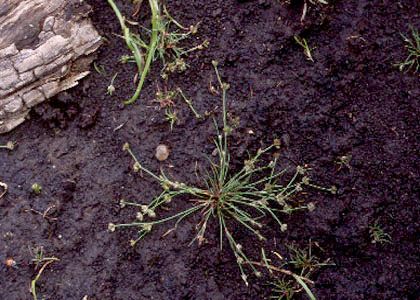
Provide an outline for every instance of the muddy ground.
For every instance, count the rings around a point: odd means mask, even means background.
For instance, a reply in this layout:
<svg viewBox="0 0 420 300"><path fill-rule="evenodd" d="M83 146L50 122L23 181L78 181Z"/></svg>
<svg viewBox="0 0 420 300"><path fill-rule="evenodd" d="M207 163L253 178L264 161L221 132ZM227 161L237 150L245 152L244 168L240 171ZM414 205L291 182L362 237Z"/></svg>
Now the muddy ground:
<svg viewBox="0 0 420 300"><path fill-rule="evenodd" d="M209 39L210 48L190 56L188 70L180 76L173 76L167 83L168 88L181 87L193 100L199 111L220 111L220 99L208 92L209 80L215 80L210 60L217 59L224 79L232 85L229 91L229 111L240 120L231 140L232 155L237 166L247 157L247 150L254 151L277 136L283 143L279 158L283 166L310 164L312 179L323 186L337 185L337 196L310 189L305 197L316 203L316 210L285 217L289 226L287 232L281 233L273 227L271 250L283 251L285 244L307 245L310 239L322 246L321 259L331 258L335 265L323 268L314 274L314 293L321 299L416 299L419 295L418 285L419 251L416 235L419 227L418 181L419 177L419 76L412 73L401 73L393 64L403 60L406 54L400 32L408 33L410 24L420 28L419 1L334 1L326 7L309 9L304 25L299 22L303 1L292 1L292 6L273 0L246 1L226 0L168 0L168 9L183 25L202 21L195 43ZM107 41L98 53L97 65L105 67L104 75L94 72L77 87L38 107L26 123L13 132L0 137L1 144L11 140L19 142L16 151L0 151L0 180L9 185L9 192L0 202L0 259L13 258L17 264L15 269L0 265L0 299L14 300L31 299L29 284L35 274L30 247L43 246L47 254L61 259L45 270L38 284L38 295L49 299L122 299L264 299L271 291L263 279L252 278L249 288L242 283L233 255L228 250L218 251L217 228L210 228L208 237L211 242L200 247L188 245L194 233L194 219L185 221L177 232L164 238L159 237L169 226L159 229L134 248L128 244L135 231L107 232L107 223L131 221L135 211L119 209L118 201L122 198L145 201L158 192L159 187L146 178L142 178L130 172L131 160L121 149L124 142L129 142L147 166L157 171L160 163L153 157L155 147L161 142L169 145L172 153L163 166L173 165L171 173L179 179L195 183L194 166L213 151L211 140L214 134L211 120L197 121L182 101L177 104L180 122L170 131L163 112L153 100L157 85L164 86L158 75L160 66L155 66L138 103L127 107L121 103L132 94L134 66L119 64L119 57L127 53L123 41L115 36L121 30L112 12L104 0L89 0L94 24ZM373 244L368 229L377 219L393 243ZM313 49L314 63L305 59L302 49L292 39L297 33L306 38ZM106 94L106 88L117 71L116 92L112 97ZM352 157L349 166L340 167L336 161L342 156ZM31 185L36 182L42 185L42 193L38 196L31 193ZM126 15L132 13L129 5L118 2ZM53 205L46 219L32 210L42 212Z"/></svg>

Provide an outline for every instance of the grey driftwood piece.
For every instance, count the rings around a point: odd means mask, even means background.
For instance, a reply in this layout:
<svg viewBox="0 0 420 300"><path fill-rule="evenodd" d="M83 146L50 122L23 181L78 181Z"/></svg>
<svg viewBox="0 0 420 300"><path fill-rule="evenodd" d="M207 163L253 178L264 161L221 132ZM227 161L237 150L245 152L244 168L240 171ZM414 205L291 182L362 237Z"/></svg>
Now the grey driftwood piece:
<svg viewBox="0 0 420 300"><path fill-rule="evenodd" d="M93 59L93 52L101 45L101 38L87 17L90 9L82 0L0 0L0 134L11 130L23 122L32 107L50 98L60 92L75 86L79 80L89 74L90 63Z"/></svg>

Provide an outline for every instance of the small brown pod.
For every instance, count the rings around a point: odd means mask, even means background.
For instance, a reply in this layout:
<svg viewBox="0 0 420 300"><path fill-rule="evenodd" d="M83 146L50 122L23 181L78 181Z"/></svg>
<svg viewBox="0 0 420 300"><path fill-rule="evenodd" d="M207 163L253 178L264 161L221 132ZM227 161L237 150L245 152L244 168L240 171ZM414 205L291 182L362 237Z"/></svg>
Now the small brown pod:
<svg viewBox="0 0 420 300"><path fill-rule="evenodd" d="M6 266L12 268L16 266L16 262L12 257L11 259L10 257L6 259L5 262Z"/></svg>

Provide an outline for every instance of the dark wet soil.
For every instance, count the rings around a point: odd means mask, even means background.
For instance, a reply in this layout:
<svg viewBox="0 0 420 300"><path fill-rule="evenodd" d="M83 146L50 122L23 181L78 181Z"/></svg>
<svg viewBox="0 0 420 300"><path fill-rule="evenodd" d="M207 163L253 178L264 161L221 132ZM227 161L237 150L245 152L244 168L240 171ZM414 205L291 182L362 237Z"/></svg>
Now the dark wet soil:
<svg viewBox="0 0 420 300"><path fill-rule="evenodd" d="M303 247L311 240L317 242L324 250L319 257L330 258L336 265L320 269L313 277L316 284L313 290L319 299L418 299L419 252L417 235L419 226L419 76L412 73L401 73L393 65L406 57L400 32L407 33L410 25L420 28L419 1L334 1L327 7L310 9L303 24L299 22L303 1L292 1L291 5L272 0L246 1L226 0L168 0L168 8L177 19L186 25L201 22L199 34L191 44L210 39L210 49L193 54L188 60L189 68L183 75L173 76L167 83L168 88L181 87L193 100L199 111L220 111L220 99L209 92L209 82L215 80L210 61L218 59L224 79L232 85L229 91L229 110L240 122L231 138L234 163L243 162L248 152L277 137L283 140L280 158L283 167L309 163L313 180L324 186L337 185L337 195L310 190L306 197L317 204L314 212L296 214L286 218L288 230L282 234L274 226L271 250L283 251L283 245L293 243ZM129 142L147 166L157 171L160 165L153 156L155 147L162 142L171 148L170 158L162 166L172 166L172 173L177 179L195 182L194 165L212 152L212 120L197 121L182 102L175 104L180 121L171 132L157 103L153 102L156 86L165 87L158 75L160 67L155 67L138 102L128 107L121 103L133 93L134 66L119 64L120 55L127 54L123 41L113 35L121 30L106 1L90 0L93 22L108 42L100 49L97 65L105 67L104 75L94 72L77 87L36 108L29 121L13 132L0 137L1 145L9 140L18 141L18 148L12 152L0 151L0 180L9 185L9 192L0 202L0 259L13 258L17 264L15 269L0 265L0 299L32 299L28 288L35 274L30 247L43 246L46 254L60 258L45 270L38 283L38 296L50 299L127 299L263 299L269 295L269 286L254 277L248 289L242 282L233 256L228 250L220 251L217 242L217 228L210 228L208 238L211 242L202 246L187 246L194 234L194 219L184 222L175 233L164 238L159 236L170 227L159 229L133 249L128 243L135 233L129 230L108 233L107 223L132 221L135 212L119 208L118 201L122 198L145 201L158 192L159 187L146 178L141 178L130 171L132 162L121 149L124 142ZM372 243L368 228L377 221L392 238L392 243ZM314 62L306 60L302 50L292 39L297 33L306 38L313 49ZM116 92L112 97L106 95L106 88L117 71ZM31 193L31 185L36 182L42 185L42 193L38 196ZM351 157L349 166L340 166L337 162L341 156ZM122 11L127 15L132 11L127 3ZM48 219L35 212L48 210Z"/></svg>

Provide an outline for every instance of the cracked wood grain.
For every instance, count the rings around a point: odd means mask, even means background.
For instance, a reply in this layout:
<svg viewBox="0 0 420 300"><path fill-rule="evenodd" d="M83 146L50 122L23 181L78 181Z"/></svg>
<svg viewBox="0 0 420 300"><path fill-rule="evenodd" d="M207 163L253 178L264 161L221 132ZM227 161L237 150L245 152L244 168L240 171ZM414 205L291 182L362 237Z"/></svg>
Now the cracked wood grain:
<svg viewBox="0 0 420 300"><path fill-rule="evenodd" d="M0 5L0 134L11 130L23 122L32 107L50 98L60 92L77 85L79 80L89 74L89 66L93 59L93 54L101 44L101 38L87 17L90 9L82 0L1 0Z"/></svg>

